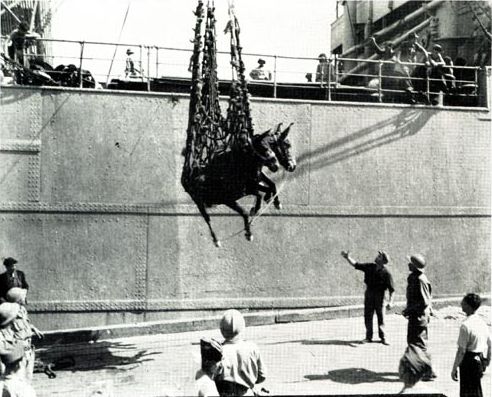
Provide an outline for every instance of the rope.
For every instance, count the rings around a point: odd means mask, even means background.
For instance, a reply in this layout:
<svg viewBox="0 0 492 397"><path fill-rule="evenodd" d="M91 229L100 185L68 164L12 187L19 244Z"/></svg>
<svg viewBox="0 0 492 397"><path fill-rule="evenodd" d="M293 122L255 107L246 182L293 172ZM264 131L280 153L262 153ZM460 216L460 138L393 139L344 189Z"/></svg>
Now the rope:
<svg viewBox="0 0 492 397"><path fill-rule="evenodd" d="M131 0L128 4L124 19L122 25L119 35L118 39L118 43L120 42L124 27L126 22L130 7L131 3ZM111 61L108 73L106 82L106 86L107 86L112 68L113 64L116 55L117 49L118 51L118 46L115 46L115 50Z"/></svg>
<svg viewBox="0 0 492 397"><path fill-rule="evenodd" d="M262 207L258 213L254 215L249 223L251 225L252 225L254 221L262 215L274 202L275 198L277 198L282 191L285 186L286 183L285 180L277 190L277 192L266 205Z"/></svg>

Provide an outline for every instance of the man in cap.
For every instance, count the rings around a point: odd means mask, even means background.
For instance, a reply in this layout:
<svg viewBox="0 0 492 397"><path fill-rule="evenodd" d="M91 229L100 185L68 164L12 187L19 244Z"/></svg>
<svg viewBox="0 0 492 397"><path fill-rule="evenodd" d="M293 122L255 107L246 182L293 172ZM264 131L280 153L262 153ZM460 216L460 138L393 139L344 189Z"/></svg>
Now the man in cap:
<svg viewBox="0 0 492 397"><path fill-rule="evenodd" d="M423 255L419 254L414 254L408 258L409 260L408 267L410 271L407 281L408 283L406 293L406 297L407 301L406 306L402 313L408 320L407 337L407 345L417 345L422 351L427 352L428 326L432 309L432 287L427 277L424 273L426 266L426 261ZM432 380L437 376L431 369L429 372L422 380Z"/></svg>
<svg viewBox="0 0 492 397"><path fill-rule="evenodd" d="M443 75L443 69L446 65L442 55L442 46L439 44L433 44L431 52L427 51L424 47L417 43L416 44L416 48L420 50L424 55L424 62L429 69L428 73L429 77L429 87L431 104L435 105L439 105L439 95L446 90L446 84Z"/></svg>
<svg viewBox="0 0 492 397"><path fill-rule="evenodd" d="M271 80L272 76L271 72L265 69L264 66L266 62L266 61L260 58L259 60L258 58L258 66L250 72L250 75L251 79L256 80L265 80L267 81Z"/></svg>
<svg viewBox="0 0 492 397"><path fill-rule="evenodd" d="M341 255L356 269L364 272L364 280L366 287L364 302L364 316L366 331L366 337L362 342L367 343L372 342L373 332L373 321L374 313L376 313L378 324L378 333L382 344L389 345L386 339L384 329L384 305L385 291L388 290L389 294L388 302L386 308L391 309L394 297L394 288L392 275L385 266L389 261L387 254L383 251L379 251L377 256L373 262L369 263L359 263L350 256L348 251L342 251Z"/></svg>
<svg viewBox="0 0 492 397"><path fill-rule="evenodd" d="M5 369L0 386L2 390L2 396L9 397L35 397L36 395L35 390L25 378L21 367L21 363L24 356L24 349L21 343L16 342L7 349L0 352L0 359L5 367Z"/></svg>
<svg viewBox="0 0 492 397"><path fill-rule="evenodd" d="M131 56L135 53L130 49L127 49L126 53L127 55L125 71L125 77L136 77L138 72L140 71L135 68L134 62Z"/></svg>
<svg viewBox="0 0 492 397"><path fill-rule="evenodd" d="M8 291L12 288L16 287L24 289L27 291L29 288L24 272L16 268L16 264L19 262L14 258L8 257L4 259L3 263L7 271L1 274L0 275L0 301L6 301L6 295Z"/></svg>
<svg viewBox="0 0 492 397"><path fill-rule="evenodd" d="M201 360L201 369L197 372L196 377L197 394L199 397L220 396L214 381L217 375L221 372L222 368L221 362L222 358L222 345L214 339L203 338L200 340Z"/></svg>
<svg viewBox="0 0 492 397"><path fill-rule="evenodd" d="M245 328L245 322L243 317L239 311L231 309L225 312L220 323L220 329L225 340L222 345L223 353L223 371L216 381L217 388L221 396L236 396L251 395L251 390L256 389L255 386L265 380L265 368L257 345L253 342L244 340L241 335Z"/></svg>

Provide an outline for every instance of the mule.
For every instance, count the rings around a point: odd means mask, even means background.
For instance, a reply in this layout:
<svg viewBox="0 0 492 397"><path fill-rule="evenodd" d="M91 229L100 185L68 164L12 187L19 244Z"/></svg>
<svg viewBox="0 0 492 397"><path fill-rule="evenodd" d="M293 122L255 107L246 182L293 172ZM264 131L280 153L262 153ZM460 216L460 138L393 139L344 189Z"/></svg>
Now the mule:
<svg viewBox="0 0 492 397"><path fill-rule="evenodd" d="M261 169L266 166L271 172L277 172L281 166L290 173L296 169L296 162L288 136L292 123L281 132L282 123L280 123L274 132L269 130L261 134L253 135L251 143L244 148L231 148L223 152L216 154L206 167L196 170L195 175L187 182L183 177L182 182L185 189L190 195L208 226L213 240L216 246L220 247L221 243L213 230L207 208L221 204L227 206L242 216L244 222L245 238L250 241L254 238L251 229L250 216L257 214L261 207L262 198L269 203L273 198L273 204L277 209L281 209L281 205L275 184ZM237 203L240 198L250 195L256 196L255 206L248 212Z"/></svg>

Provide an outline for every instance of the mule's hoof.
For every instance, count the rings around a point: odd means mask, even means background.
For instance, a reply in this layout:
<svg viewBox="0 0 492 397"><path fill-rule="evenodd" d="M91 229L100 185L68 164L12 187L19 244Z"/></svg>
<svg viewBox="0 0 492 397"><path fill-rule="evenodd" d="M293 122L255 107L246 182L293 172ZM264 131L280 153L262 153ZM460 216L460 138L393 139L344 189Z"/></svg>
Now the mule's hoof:
<svg viewBox="0 0 492 397"><path fill-rule="evenodd" d="M281 210L282 208L282 204L279 202L275 202L274 205L277 210Z"/></svg>
<svg viewBox="0 0 492 397"><path fill-rule="evenodd" d="M253 235L250 233L246 233L245 235L247 240L249 241L253 241Z"/></svg>
<svg viewBox="0 0 492 397"><path fill-rule="evenodd" d="M215 240L214 243L216 247L220 248L222 245L220 241L221 240Z"/></svg>
<svg viewBox="0 0 492 397"><path fill-rule="evenodd" d="M257 213L257 212L254 207L252 208L251 208L250 212L250 216L252 216L252 217L256 215Z"/></svg>

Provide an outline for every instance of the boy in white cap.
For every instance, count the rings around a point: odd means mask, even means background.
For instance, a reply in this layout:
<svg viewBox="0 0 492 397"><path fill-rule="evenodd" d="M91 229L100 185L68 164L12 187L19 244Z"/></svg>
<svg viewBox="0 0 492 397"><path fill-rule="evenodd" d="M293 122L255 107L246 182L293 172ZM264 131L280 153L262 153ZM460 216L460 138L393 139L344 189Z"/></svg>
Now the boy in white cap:
<svg viewBox="0 0 492 397"><path fill-rule="evenodd" d="M26 380L32 381L34 368L35 356L34 346L32 344L32 337L35 333L38 338L43 338L42 333L30 322L27 311L25 307L27 290L17 287L13 287L7 293L6 298L8 302L14 303L20 306L16 317L13 319L11 327L14 338L23 344L25 352L24 359L21 363L21 366L25 371Z"/></svg>
<svg viewBox="0 0 492 397"><path fill-rule="evenodd" d="M225 340L222 345L223 352L223 372L216 381L217 388L221 396L254 396L253 389L258 384L265 380L265 368L257 345L253 342L244 340L241 335L245 328L245 322L243 317L239 311L231 309L225 312L220 323L220 329Z"/></svg>
<svg viewBox="0 0 492 397"><path fill-rule="evenodd" d="M5 368L5 370L0 383L0 387L2 390L2 397L36 397L35 390L25 378L21 363L24 356L24 347L22 343L16 342L7 349L0 353L0 359Z"/></svg>
<svg viewBox="0 0 492 397"><path fill-rule="evenodd" d="M222 369L221 363L222 357L222 347L220 343L213 339L203 338L200 340L201 356L202 361L201 368L196 375L196 385L198 397L211 397L220 396L214 381L215 377L219 374Z"/></svg>

